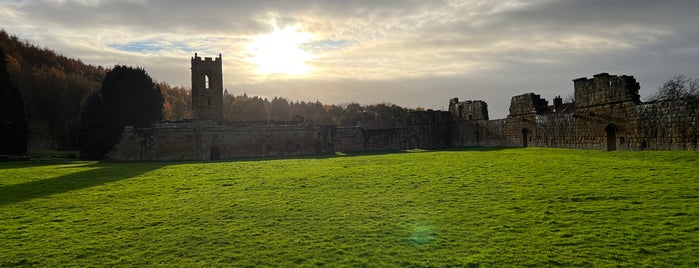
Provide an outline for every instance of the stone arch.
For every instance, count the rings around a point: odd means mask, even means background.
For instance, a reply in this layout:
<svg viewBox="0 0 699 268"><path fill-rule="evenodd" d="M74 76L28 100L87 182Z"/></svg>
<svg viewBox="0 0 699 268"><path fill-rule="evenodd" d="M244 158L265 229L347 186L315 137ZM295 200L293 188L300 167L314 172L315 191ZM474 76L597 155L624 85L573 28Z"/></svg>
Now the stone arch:
<svg viewBox="0 0 699 268"><path fill-rule="evenodd" d="M524 148L528 147L528 141L530 133L530 130L526 128L522 128L521 132L522 136L522 147Z"/></svg>
<svg viewBox="0 0 699 268"><path fill-rule="evenodd" d="M608 124L605 128L604 130L606 135L606 150L608 151L612 151L616 150L616 143L617 127L612 124Z"/></svg>
<svg viewBox="0 0 699 268"><path fill-rule="evenodd" d="M210 160L220 160L220 150L218 146L212 146L210 149Z"/></svg>
<svg viewBox="0 0 699 268"><path fill-rule="evenodd" d="M408 149L418 149L419 147L419 138L417 135L409 136Z"/></svg>
<svg viewBox="0 0 699 268"><path fill-rule="evenodd" d="M476 146L480 146L480 133L479 131L475 131Z"/></svg>

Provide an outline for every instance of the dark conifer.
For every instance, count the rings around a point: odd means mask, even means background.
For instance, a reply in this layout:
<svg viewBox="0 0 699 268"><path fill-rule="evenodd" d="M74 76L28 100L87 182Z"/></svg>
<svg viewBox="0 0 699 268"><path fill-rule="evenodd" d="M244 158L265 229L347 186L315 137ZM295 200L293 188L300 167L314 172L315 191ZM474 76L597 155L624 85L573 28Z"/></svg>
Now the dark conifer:
<svg viewBox="0 0 699 268"><path fill-rule="evenodd" d="M28 142L28 127L25 116L24 103L22 96L19 89L9 76L5 59L5 54L0 47L0 154L21 154L27 152Z"/></svg>
<svg viewBox="0 0 699 268"><path fill-rule="evenodd" d="M90 97L83 112L80 136L80 148L82 157L90 159L100 159L117 144L125 126L133 126L139 128L149 127L154 122L162 120L163 97L161 91L144 69L125 66L116 66L106 74L101 90Z"/></svg>

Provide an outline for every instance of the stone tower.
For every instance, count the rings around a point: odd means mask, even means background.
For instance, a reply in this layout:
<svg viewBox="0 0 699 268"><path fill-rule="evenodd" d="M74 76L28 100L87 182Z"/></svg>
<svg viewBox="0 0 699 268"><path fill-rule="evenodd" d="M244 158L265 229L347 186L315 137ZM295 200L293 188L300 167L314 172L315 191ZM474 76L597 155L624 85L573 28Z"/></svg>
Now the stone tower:
<svg viewBox="0 0 699 268"><path fill-rule="evenodd" d="M212 120L219 123L223 121L222 103L223 99L222 64L222 58L220 53L218 58L205 57L204 60L196 54L191 60L192 101L193 119Z"/></svg>

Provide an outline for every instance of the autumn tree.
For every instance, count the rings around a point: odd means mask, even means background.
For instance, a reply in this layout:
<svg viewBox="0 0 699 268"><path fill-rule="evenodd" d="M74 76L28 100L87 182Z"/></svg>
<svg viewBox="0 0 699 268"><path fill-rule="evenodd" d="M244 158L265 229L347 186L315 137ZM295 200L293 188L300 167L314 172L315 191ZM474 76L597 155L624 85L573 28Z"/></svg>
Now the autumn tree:
<svg viewBox="0 0 699 268"><path fill-rule="evenodd" d="M188 119L192 119L191 100L191 91L187 88L175 86L174 87L165 82L160 82L158 85L164 98L163 107L163 120L174 121Z"/></svg>
<svg viewBox="0 0 699 268"><path fill-rule="evenodd" d="M24 111L24 102L21 94L17 86L11 79L8 73L5 58L5 54L0 47L0 154L21 154L27 151L28 139L28 128Z"/></svg>
<svg viewBox="0 0 699 268"><path fill-rule="evenodd" d="M85 64L80 61L62 56L49 49L38 47L0 30L0 45L4 50L8 73L21 92L24 102L26 120L31 134L29 143L32 148L57 149L72 149L77 147L77 139L80 122L80 116L83 106L88 95L98 90L105 73L103 68Z"/></svg>
<svg viewBox="0 0 699 268"><path fill-rule="evenodd" d="M90 96L83 112L80 134L80 145L81 157L89 159L100 159L117 144L125 126L133 126L139 128L149 127L153 122L162 120L163 96L158 87L144 69L124 66L116 66L107 72L100 91Z"/></svg>

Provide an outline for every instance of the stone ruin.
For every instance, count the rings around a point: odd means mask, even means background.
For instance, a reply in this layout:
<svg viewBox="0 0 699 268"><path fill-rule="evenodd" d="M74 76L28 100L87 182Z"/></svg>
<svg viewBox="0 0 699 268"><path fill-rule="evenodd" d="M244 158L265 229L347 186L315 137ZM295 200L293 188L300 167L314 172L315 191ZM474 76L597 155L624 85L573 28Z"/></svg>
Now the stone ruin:
<svg viewBox="0 0 699 268"><path fill-rule="evenodd" d="M504 119L494 120L471 119L454 112L453 106L463 106L462 110L479 110L482 105L478 102L460 102L454 100L450 101L450 110L453 116L452 121L450 146L477 146L534 147L569 148L605 150L697 150L697 118L699 114L699 98L693 98L665 101L641 102L639 94L640 86L633 76L619 76L601 73L591 78L574 79L575 103L564 103L560 97L556 97L552 105L535 93L529 93L512 97L508 116Z"/></svg>
<svg viewBox="0 0 699 268"><path fill-rule="evenodd" d="M600 150L697 150L697 118L699 114L699 98L646 102L640 102L639 85L633 76L619 76L600 73L591 78L574 79L575 103L564 103L560 97L554 98L552 106L537 94L529 93L512 97L508 116L503 119L489 120L487 102L477 100L461 101L457 98L449 100L449 111L413 111L405 121L391 124L366 124L353 127L343 127L331 125L317 125L307 122L243 122L223 123L222 102L222 57L201 59L196 53L192 60L192 100L194 119L180 122L159 122L148 128L126 127L117 146L107 155L108 159L120 161L218 160L223 159L308 155L355 151L425 149L467 146L578 148Z"/></svg>

